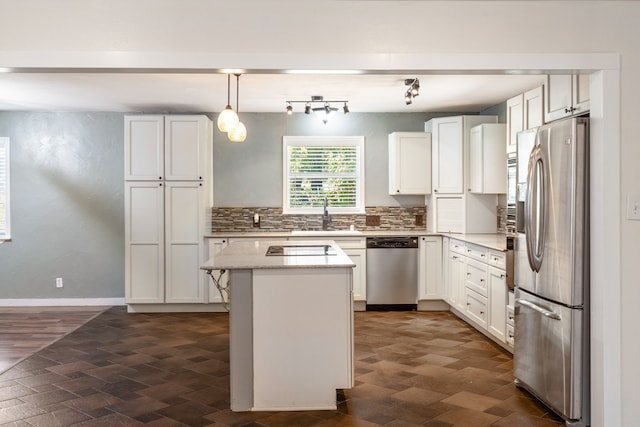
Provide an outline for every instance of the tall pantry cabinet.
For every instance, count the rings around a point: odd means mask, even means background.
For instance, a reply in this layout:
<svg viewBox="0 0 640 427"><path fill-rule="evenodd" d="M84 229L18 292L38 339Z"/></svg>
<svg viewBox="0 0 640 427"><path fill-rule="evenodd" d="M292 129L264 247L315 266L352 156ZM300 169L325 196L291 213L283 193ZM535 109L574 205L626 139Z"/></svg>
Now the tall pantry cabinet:
<svg viewBox="0 0 640 427"><path fill-rule="evenodd" d="M152 304L205 303L206 275L198 268L205 260L204 240L212 199L212 123L205 115L134 115L125 117L125 295L130 311L148 310Z"/></svg>

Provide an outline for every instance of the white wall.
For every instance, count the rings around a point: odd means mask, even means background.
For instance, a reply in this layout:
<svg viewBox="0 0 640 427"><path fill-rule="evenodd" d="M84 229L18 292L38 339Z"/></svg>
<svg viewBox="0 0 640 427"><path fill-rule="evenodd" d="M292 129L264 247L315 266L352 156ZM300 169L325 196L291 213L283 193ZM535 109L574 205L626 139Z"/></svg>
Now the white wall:
<svg viewBox="0 0 640 427"><path fill-rule="evenodd" d="M599 388L594 392L600 400L594 425L633 426L640 417L635 390L640 380L640 340L636 339L635 329L639 319L635 306L640 297L640 280L635 270L640 248L640 222L629 221L620 216L626 192L640 191L640 169L634 164L640 157L640 145L636 141L640 125L635 99L640 99L640 52L637 47L640 2L588 1L476 1L472 2L438 1L242 1L210 2L194 0L113 0L106 2L28 0L14 1L0 0L0 65L44 66L59 65L111 66L208 67L284 68L303 60L306 68L336 67L393 68L415 59L415 68L448 66L454 69L461 57L462 68L469 65L469 57L455 54L478 54L479 64L501 68L500 60L528 69L535 69L537 56L494 56L499 61L488 65L486 54L559 54L547 59L562 70L581 58L567 53L620 53L620 99L612 108L620 110L620 126L607 124L602 137L613 133L612 146L620 151L619 172L615 159L606 159L599 166L609 169L605 187L595 187L613 197L613 207L602 206L602 219L611 222L613 237L598 237L616 246L608 250L621 253L619 263L596 259L595 263L610 270L611 282L594 284L602 288L610 285L612 298L592 302L599 305L599 320L609 319L598 326L621 323L621 330L603 330L603 334L621 335L621 349L605 350L603 366L615 368L621 364L622 372L617 378L603 380L614 389ZM618 72L614 70L615 76L603 83L605 92L617 83ZM611 305L619 291L620 305ZM598 199L609 203L608 198L600 194ZM602 336L605 348L609 337ZM617 401L622 392L621 410Z"/></svg>

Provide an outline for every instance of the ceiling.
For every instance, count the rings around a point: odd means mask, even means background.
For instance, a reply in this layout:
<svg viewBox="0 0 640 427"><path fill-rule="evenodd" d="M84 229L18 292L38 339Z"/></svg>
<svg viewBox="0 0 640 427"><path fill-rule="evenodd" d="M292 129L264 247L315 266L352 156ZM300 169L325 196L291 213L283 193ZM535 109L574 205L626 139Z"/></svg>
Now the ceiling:
<svg viewBox="0 0 640 427"><path fill-rule="evenodd" d="M314 95L323 95L325 100L348 100L350 112L478 112L543 83L544 75L426 74L422 75L366 74L306 74L250 73L240 76L240 112L284 112L288 101L307 101ZM219 112L227 103L227 75L222 73L161 73L49 72L0 73L0 111L98 111L159 113ZM407 88L403 80L416 77L420 79L420 94L411 105L405 105L404 94ZM231 75L231 105L236 109L236 77ZM293 103L294 112L301 112L305 104Z"/></svg>

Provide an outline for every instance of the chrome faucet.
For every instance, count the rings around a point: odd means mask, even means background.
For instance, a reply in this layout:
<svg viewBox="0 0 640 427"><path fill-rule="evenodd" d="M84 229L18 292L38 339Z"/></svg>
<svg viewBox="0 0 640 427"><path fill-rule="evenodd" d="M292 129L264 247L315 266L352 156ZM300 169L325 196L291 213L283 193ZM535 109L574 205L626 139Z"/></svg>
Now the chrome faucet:
<svg viewBox="0 0 640 427"><path fill-rule="evenodd" d="M324 230L328 230L329 224L331 224L331 219L327 208L328 206L328 201L327 197L325 197L324 202L324 207L322 221L322 229Z"/></svg>

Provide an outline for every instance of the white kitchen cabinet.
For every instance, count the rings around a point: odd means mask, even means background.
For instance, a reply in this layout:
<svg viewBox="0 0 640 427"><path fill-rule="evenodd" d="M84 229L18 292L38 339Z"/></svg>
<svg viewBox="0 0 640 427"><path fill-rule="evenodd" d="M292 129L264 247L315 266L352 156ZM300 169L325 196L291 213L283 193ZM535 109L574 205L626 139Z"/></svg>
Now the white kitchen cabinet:
<svg viewBox="0 0 640 427"><path fill-rule="evenodd" d="M506 153L515 153L517 148L517 133L524 130L524 105L523 94L520 94L507 100L506 107Z"/></svg>
<svg viewBox="0 0 640 427"><path fill-rule="evenodd" d="M532 129L541 126L544 122L544 86L540 86L523 93L523 117L524 121L522 130ZM513 144L517 143L514 139Z"/></svg>
<svg viewBox="0 0 640 427"><path fill-rule="evenodd" d="M207 231L207 227L212 197L211 144L211 122L206 116L125 116L125 188L127 193L125 206L126 300L131 311L143 311L131 306L138 304L189 304L205 302L204 286L207 278L200 266L205 260L204 236ZM157 237L151 240L151 228Z"/></svg>
<svg viewBox="0 0 640 427"><path fill-rule="evenodd" d="M544 119L546 123L562 118L582 114L588 112L590 108L590 76L585 74L583 75L547 75L547 79L545 87L545 106Z"/></svg>
<svg viewBox="0 0 640 427"><path fill-rule="evenodd" d="M497 231L497 196L486 194L473 194L468 191L469 186L470 128L483 123L497 123L497 116L456 116L430 119L425 125L425 131L432 130L432 194L426 196L427 210L427 226L430 231L443 232L478 233L492 233Z"/></svg>
<svg viewBox="0 0 640 427"><path fill-rule="evenodd" d="M487 308L487 298L468 288L467 288L464 295L465 301L465 314L469 320L478 324L481 329L486 330L487 326L487 317L488 313Z"/></svg>
<svg viewBox="0 0 640 427"><path fill-rule="evenodd" d="M161 182L132 181L125 184L125 296L127 303L164 303L164 189Z"/></svg>
<svg viewBox="0 0 640 427"><path fill-rule="evenodd" d="M506 166L506 155L504 150L506 133L506 126L503 124L481 124L470 129L469 191L473 193L486 194L502 194L506 193L507 186L506 179L507 175Z"/></svg>
<svg viewBox="0 0 640 427"><path fill-rule="evenodd" d="M203 242L203 226L208 206L204 202L202 182L194 181L166 181L165 186L165 303L197 303L204 302L205 273L199 267L205 259L205 250Z"/></svg>
<svg viewBox="0 0 640 427"><path fill-rule="evenodd" d="M540 86L523 93L515 96L506 101L506 153L515 153L517 148L517 133L525 130L534 128L542 125L544 121L544 87Z"/></svg>
<svg viewBox="0 0 640 427"><path fill-rule="evenodd" d="M431 134L424 132L396 132L389 134L388 138L389 164L389 195L401 195L405 194L418 195L431 193Z"/></svg>
<svg viewBox="0 0 640 427"><path fill-rule="evenodd" d="M229 244L229 239L225 238L208 238L208 259L213 258ZM208 297L208 302L213 303L219 303L223 302L223 294L224 296L224 301L227 301L227 298L223 291L222 295L211 278L207 275ZM227 288L229 281L229 272L225 272L222 276L220 270L212 270L212 273L222 288Z"/></svg>
<svg viewBox="0 0 640 427"><path fill-rule="evenodd" d="M419 272L418 276L419 289L418 296L419 300L439 300L444 298L442 282L442 238L439 236L421 236L419 240Z"/></svg>
<svg viewBox="0 0 640 427"><path fill-rule="evenodd" d="M164 177L164 117L155 115L151 116L142 115L138 116L125 116L124 120L125 136L124 134L125 150L125 180L142 180L146 181L155 180L162 180Z"/></svg>
<svg viewBox="0 0 640 427"><path fill-rule="evenodd" d="M464 297L466 286L466 257L464 256L465 248L465 243L451 239L449 245L448 271L447 296L447 302L455 309L461 312L465 311L465 302Z"/></svg>
<svg viewBox="0 0 640 427"><path fill-rule="evenodd" d="M505 270L494 267L487 266L487 274L488 286L490 298L488 299L489 305L489 316L487 324L488 332L497 338L500 342L506 342L507 313L507 295L506 274Z"/></svg>

